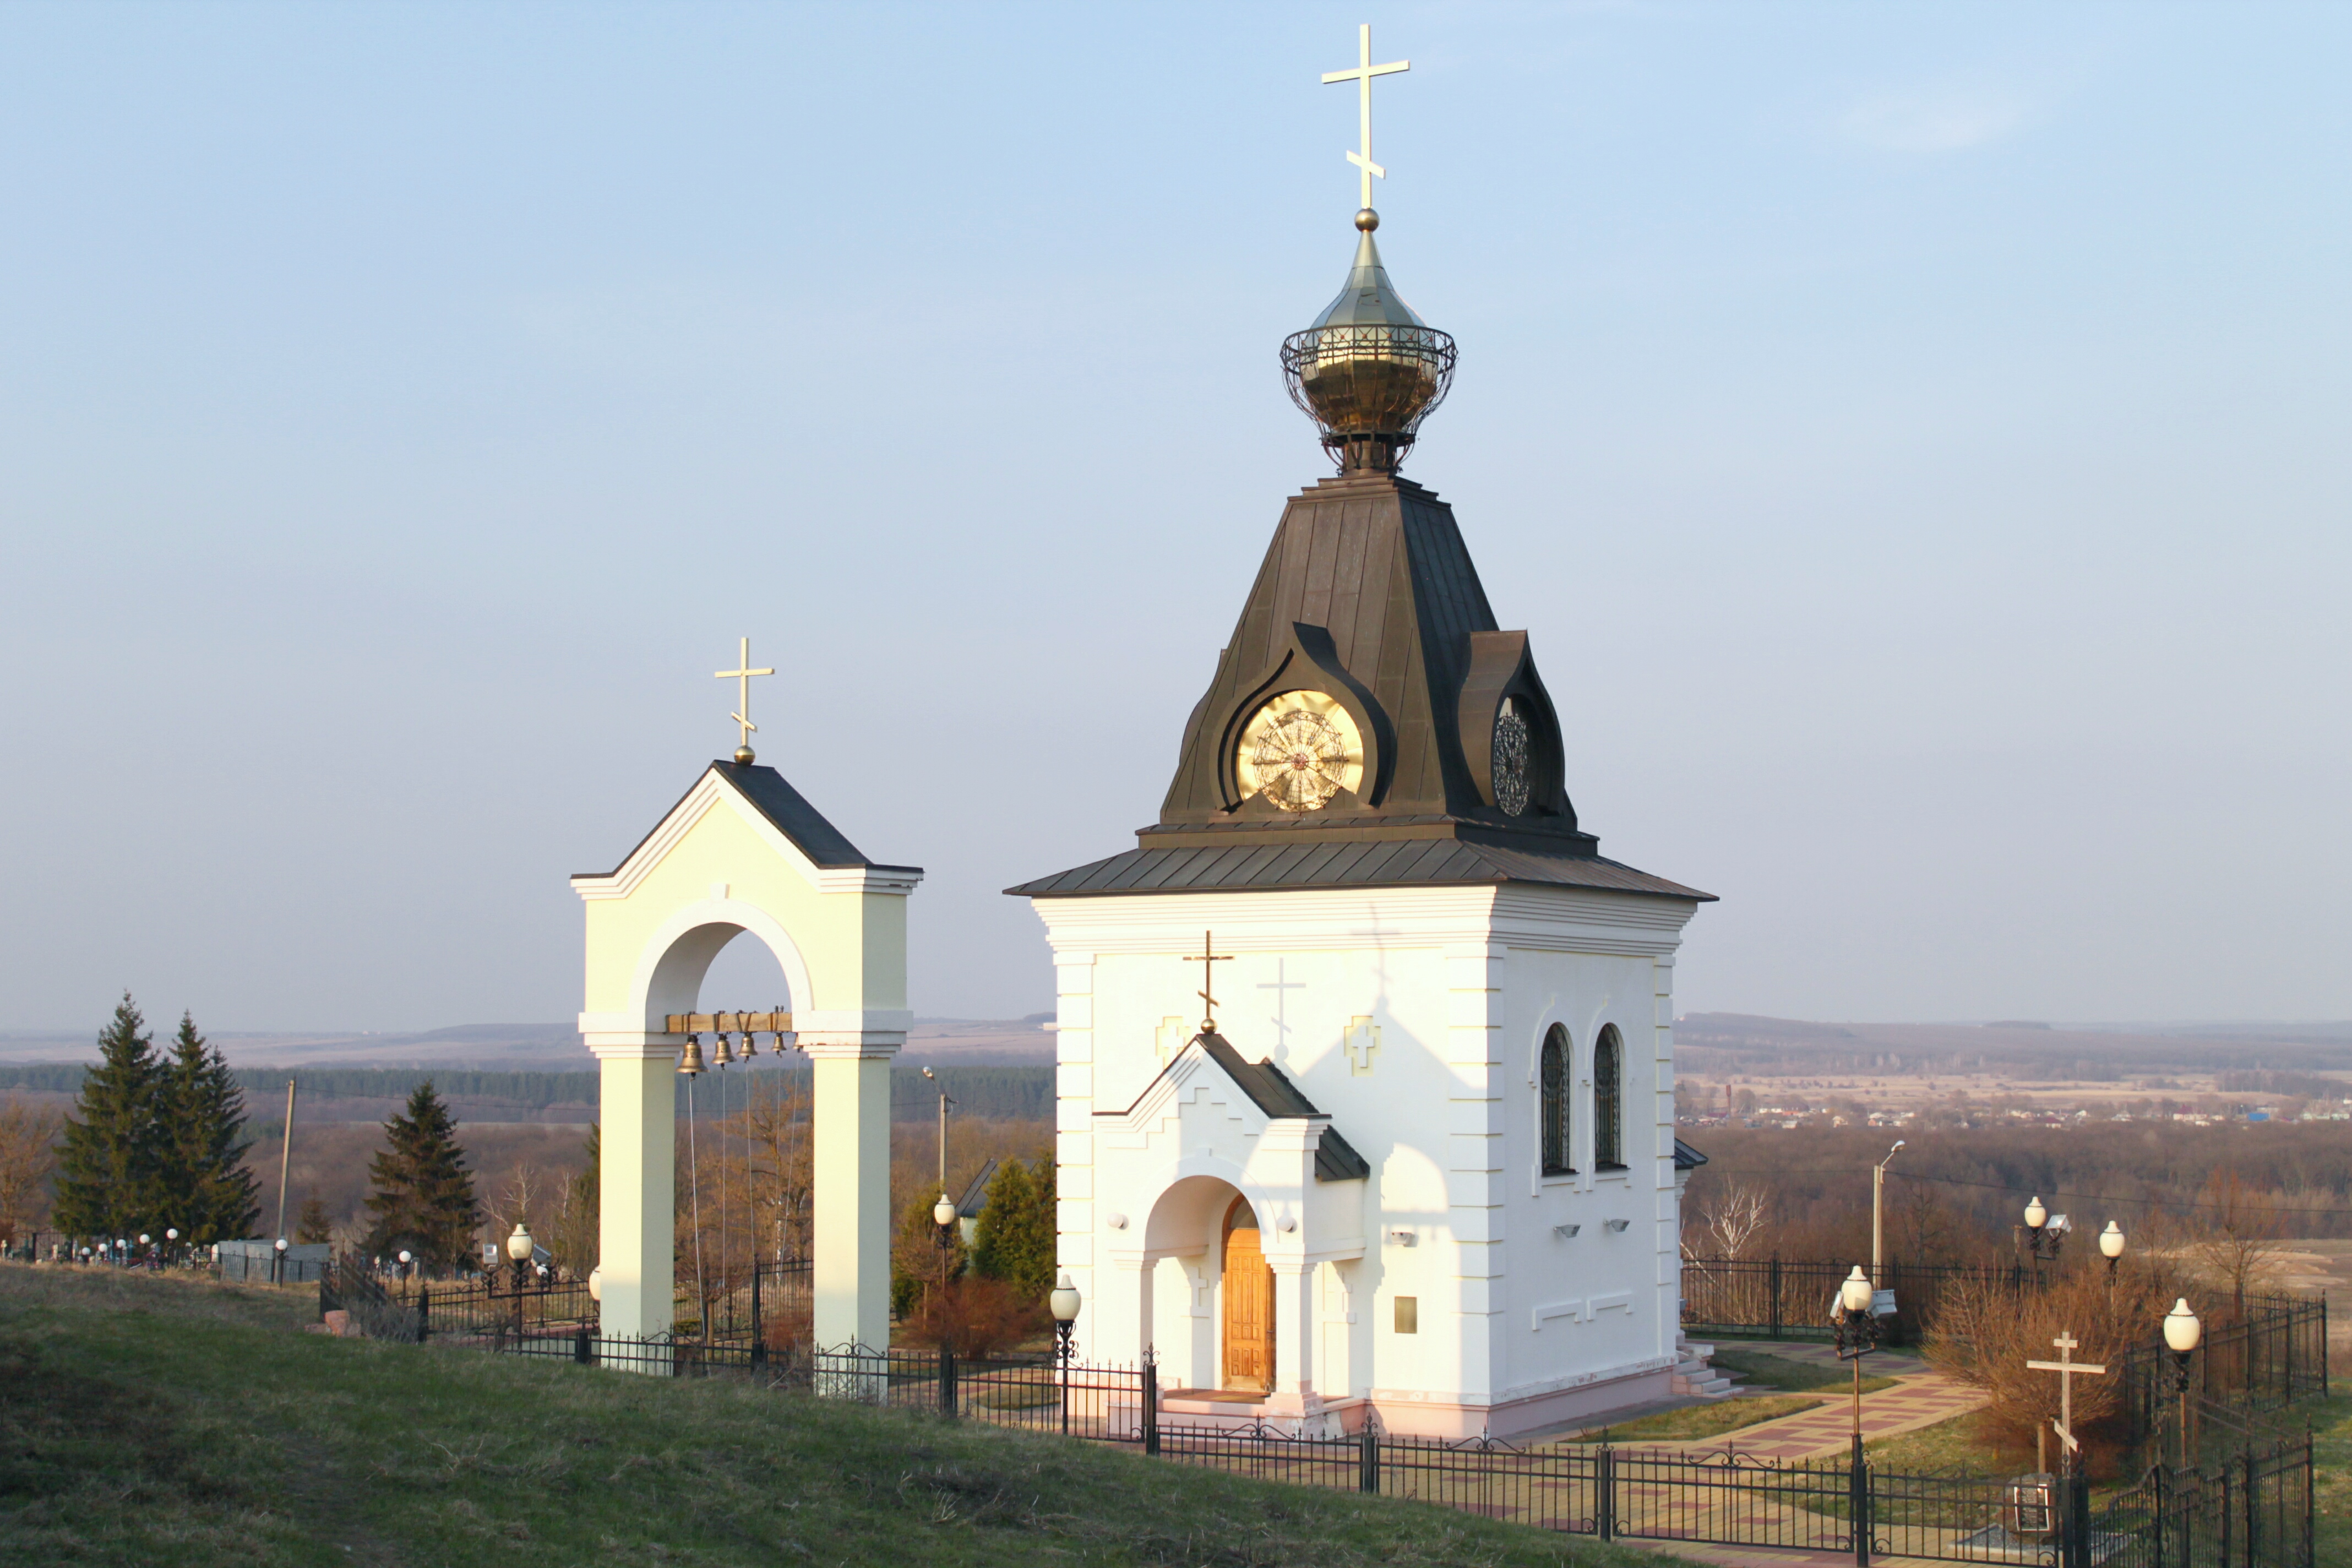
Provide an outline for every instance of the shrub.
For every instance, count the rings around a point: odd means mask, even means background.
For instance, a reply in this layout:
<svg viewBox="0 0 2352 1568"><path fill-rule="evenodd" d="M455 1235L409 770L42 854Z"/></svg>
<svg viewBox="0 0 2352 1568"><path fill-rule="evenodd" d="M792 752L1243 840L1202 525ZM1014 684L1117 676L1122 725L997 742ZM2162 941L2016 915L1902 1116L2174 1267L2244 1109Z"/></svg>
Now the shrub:
<svg viewBox="0 0 2352 1568"><path fill-rule="evenodd" d="M930 1289L903 1326L903 1337L911 1343L947 1347L960 1357L978 1359L995 1353L1042 1330L1048 1319L1043 1301L1025 1299L1006 1282L980 1276L969 1276Z"/></svg>

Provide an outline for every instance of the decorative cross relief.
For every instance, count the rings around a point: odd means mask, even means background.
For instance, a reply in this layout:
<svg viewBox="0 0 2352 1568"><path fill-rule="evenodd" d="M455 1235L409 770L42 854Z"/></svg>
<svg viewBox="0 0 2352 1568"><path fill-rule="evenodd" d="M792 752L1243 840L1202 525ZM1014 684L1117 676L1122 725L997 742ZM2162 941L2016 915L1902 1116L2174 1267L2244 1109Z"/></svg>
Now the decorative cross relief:
<svg viewBox="0 0 2352 1568"><path fill-rule="evenodd" d="M1381 1031L1370 1016L1352 1016L1343 1036L1343 1047L1349 1058L1352 1076L1368 1076L1373 1071L1374 1060L1380 1049Z"/></svg>
<svg viewBox="0 0 2352 1568"><path fill-rule="evenodd" d="M1307 989L1306 983L1290 983L1286 981L1286 960L1277 959L1277 980L1273 983L1260 983L1256 988L1275 991L1276 1010L1274 1021L1276 1029L1276 1059L1279 1062L1286 1054L1289 1030L1286 1022L1286 998L1284 994L1289 989Z"/></svg>
<svg viewBox="0 0 2352 1568"><path fill-rule="evenodd" d="M1164 1068L1192 1037L1193 1031L1189 1019L1180 1016L1164 1016L1155 1033L1155 1052L1160 1064Z"/></svg>

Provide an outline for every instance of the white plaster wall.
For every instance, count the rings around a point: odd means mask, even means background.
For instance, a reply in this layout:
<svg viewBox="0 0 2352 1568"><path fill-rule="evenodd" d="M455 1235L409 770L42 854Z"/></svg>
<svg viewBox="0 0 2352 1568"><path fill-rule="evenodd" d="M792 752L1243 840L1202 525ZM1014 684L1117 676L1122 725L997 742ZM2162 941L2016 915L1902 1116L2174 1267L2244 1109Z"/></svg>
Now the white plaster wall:
<svg viewBox="0 0 2352 1568"><path fill-rule="evenodd" d="M1058 1156L1062 1163L1061 1262L1092 1300L1102 1300L1114 1238L1106 1215L1147 1215L1168 1167L1101 1149L1096 1111L1125 1111L1200 1024L1202 931L1214 931L1219 1029L1249 1060L1270 1056L1373 1167L1355 1226L1362 1255L1316 1269L1312 1377L1326 1396L1369 1392L1381 1400L1490 1403L1642 1367L1672 1352L1671 982L1671 958L1693 905L1656 898L1515 886L1130 896L1034 900L1055 953L1059 995ZM1554 1017L1567 1023L1579 1052L1579 1092L1600 1024L1613 1021L1624 1040L1627 1173L1603 1180L1591 1173L1589 1097L1578 1120L1587 1144L1578 1178L1547 1185L1535 1173L1532 1052ZM1172 1258L1153 1269L1153 1338L1187 1362L1186 1381L1213 1379L1217 1293L1191 1283ZM1533 1327L1537 1307L1622 1297L1625 1303ZM1311 1222L1293 1244L1313 1257L1340 1222L1309 1204ZM1417 1300L1419 1332L1393 1331L1397 1297ZM1575 1244L1556 1241L1549 1227L1573 1218L1586 1226Z"/></svg>

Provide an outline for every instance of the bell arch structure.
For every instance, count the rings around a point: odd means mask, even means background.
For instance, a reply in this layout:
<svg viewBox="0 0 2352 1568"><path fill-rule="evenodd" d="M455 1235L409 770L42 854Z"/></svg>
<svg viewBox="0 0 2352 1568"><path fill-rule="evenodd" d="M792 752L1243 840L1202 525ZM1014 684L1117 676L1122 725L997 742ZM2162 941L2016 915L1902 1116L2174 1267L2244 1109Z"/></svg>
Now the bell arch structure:
<svg viewBox="0 0 2352 1568"><path fill-rule="evenodd" d="M716 761L614 871L572 877L586 912L584 998L578 1026L600 1064L602 1327L614 1337L656 1337L673 1327L676 1073L688 1036L667 1027L674 1015L694 1012L705 973L721 947L748 931L772 952L788 982L794 1041L813 1059L814 1082L814 1333L820 1345L887 1343L889 1068L910 1024L906 985L906 899L921 879L920 868L871 862L771 767ZM774 998L734 999L765 1008Z"/></svg>

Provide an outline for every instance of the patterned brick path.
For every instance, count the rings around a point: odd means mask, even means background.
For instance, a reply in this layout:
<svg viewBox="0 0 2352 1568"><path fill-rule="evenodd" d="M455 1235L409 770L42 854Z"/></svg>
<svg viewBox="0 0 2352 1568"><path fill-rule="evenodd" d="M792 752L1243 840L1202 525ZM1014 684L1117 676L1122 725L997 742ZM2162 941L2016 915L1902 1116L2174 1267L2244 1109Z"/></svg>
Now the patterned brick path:
<svg viewBox="0 0 2352 1568"><path fill-rule="evenodd" d="M1864 1363L1865 1374L1895 1378L1895 1385L1862 1396L1862 1426L1866 1441L1928 1426L1979 1407L1983 1396L1932 1371L1914 1353L1892 1351L1874 1353ZM1849 1450L1853 1422L1852 1394L1826 1388L1818 1392L1826 1403L1813 1410L1765 1422L1717 1437L1683 1443L1642 1443L1644 1447L1721 1450L1730 1447L1744 1455L1780 1459L1834 1457ZM1738 1346L1790 1360L1844 1370L1830 1345L1780 1342L1749 1342ZM1774 1561L1793 1562L1788 1553L1773 1553Z"/></svg>

